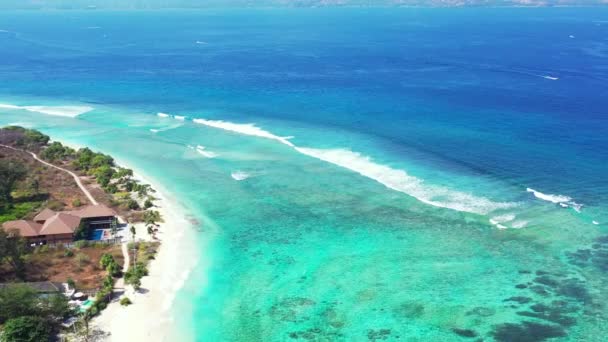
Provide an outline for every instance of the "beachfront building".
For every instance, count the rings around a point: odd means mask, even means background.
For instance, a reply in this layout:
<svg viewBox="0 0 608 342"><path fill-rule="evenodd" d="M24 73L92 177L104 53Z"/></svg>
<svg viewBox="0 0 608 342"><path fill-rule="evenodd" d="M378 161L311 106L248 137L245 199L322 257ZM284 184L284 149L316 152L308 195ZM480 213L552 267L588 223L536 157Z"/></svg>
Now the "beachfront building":
<svg viewBox="0 0 608 342"><path fill-rule="evenodd" d="M5 222L1 227L11 235L17 235L26 239L29 244L64 244L73 242L77 231L81 227L91 230L105 228L109 228L116 218L116 213L111 209L103 205L91 205L78 210L56 212L47 208L36 215L32 221L20 220Z"/></svg>

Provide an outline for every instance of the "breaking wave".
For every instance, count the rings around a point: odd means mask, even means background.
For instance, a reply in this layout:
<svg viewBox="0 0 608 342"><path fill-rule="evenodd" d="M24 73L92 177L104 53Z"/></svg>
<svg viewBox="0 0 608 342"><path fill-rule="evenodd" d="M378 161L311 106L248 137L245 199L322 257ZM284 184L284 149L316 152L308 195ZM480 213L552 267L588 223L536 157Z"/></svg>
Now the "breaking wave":
<svg viewBox="0 0 608 342"><path fill-rule="evenodd" d="M288 140L294 137L283 137L275 135L252 124L241 124L218 120L194 119L192 122L241 134L259 137L274 140L291 147L305 155L340 166L377 181L389 188L409 195L424 203L443 208L483 215L490 213L496 210L513 208L518 204L509 202L495 202L489 199L462 192L456 191L440 186L428 185L422 180L408 174L402 170L394 169L388 166L375 163L368 157L352 151L343 149L318 149L298 147ZM251 175L240 172L236 172L231 175L237 180L241 180Z"/></svg>
<svg viewBox="0 0 608 342"><path fill-rule="evenodd" d="M250 177L250 176L251 175L246 172L240 171L236 171L231 173L231 177L237 181L241 181L246 179Z"/></svg>
<svg viewBox="0 0 608 342"><path fill-rule="evenodd" d="M200 154L207 158L213 158L217 157L217 154L213 152L206 150L206 147L205 147L201 145L197 145L196 147L196 151Z"/></svg>
<svg viewBox="0 0 608 342"><path fill-rule="evenodd" d="M93 110L94 108L87 106L20 106L8 104L0 104L0 108L6 109L17 110L23 110L40 113L48 115L60 116L67 117L75 117Z"/></svg>
<svg viewBox="0 0 608 342"><path fill-rule="evenodd" d="M553 203L558 204L564 208L572 207L575 211L580 212L583 205L575 202L570 196L561 195L545 194L539 191L535 190L531 188L527 188L526 191L532 193L536 198Z"/></svg>
<svg viewBox="0 0 608 342"><path fill-rule="evenodd" d="M304 154L351 170L376 181L391 189L408 194L424 203L439 207L451 209L459 211L485 215L496 210L516 207L516 203L495 202L483 197L452 190L441 186L427 185L424 181L408 174L404 171L373 162L371 158L352 151L341 149L333 149L329 150L294 147L297 151Z"/></svg>
<svg viewBox="0 0 608 342"><path fill-rule="evenodd" d="M516 229L520 229L526 227L528 223L527 221L522 220L520 221L516 221L512 223L511 227Z"/></svg>
<svg viewBox="0 0 608 342"><path fill-rule="evenodd" d="M514 220L516 216L513 214L506 214L502 215L493 217L488 221L494 225L496 225L502 223L509 222Z"/></svg>
<svg viewBox="0 0 608 342"><path fill-rule="evenodd" d="M295 145L289 141L290 137L283 137L277 136L256 126L253 124L239 124L225 121L217 120L193 119L193 122L211 127L217 128L246 135L255 136L263 138L275 140L280 142L291 147L295 147Z"/></svg>
<svg viewBox="0 0 608 342"><path fill-rule="evenodd" d="M162 117L165 118L170 117L170 115L165 113L160 112L158 113L157 114L158 117Z"/></svg>

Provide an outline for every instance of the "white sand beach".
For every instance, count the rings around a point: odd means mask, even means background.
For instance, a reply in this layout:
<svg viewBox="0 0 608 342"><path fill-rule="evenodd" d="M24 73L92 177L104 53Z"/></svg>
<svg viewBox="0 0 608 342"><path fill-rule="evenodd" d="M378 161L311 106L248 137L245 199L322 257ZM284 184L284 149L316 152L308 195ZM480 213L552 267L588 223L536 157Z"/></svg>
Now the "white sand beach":
<svg viewBox="0 0 608 342"><path fill-rule="evenodd" d="M142 285L139 292L134 292L130 286L126 286L125 294L134 303L128 306L121 306L116 299L91 322L93 327L109 334L104 340L109 341L159 341L168 340L171 333L171 325L172 319L169 310L176 293L186 279L190 270L196 262L197 256L192 239L186 236L192 233L191 224L160 191L155 194L159 200L155 203L165 222L161 224L157 236L161 243L156 259L151 261L149 267L149 276L142 278ZM143 224L137 226L136 239L151 240Z"/></svg>

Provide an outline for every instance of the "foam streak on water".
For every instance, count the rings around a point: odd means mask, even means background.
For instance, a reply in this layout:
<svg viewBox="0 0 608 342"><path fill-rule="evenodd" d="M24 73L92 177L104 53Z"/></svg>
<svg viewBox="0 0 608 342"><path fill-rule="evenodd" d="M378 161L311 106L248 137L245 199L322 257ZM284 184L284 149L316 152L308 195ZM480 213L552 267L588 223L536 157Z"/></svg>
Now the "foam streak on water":
<svg viewBox="0 0 608 342"><path fill-rule="evenodd" d="M499 209L506 209L515 207L516 203L500 203L484 198L438 186L428 185L422 180L407 174L405 171L391 168L391 167L373 162L371 158L352 151L341 149L328 150L296 147L295 149L301 153L351 170L369 178L373 179L391 189L405 193L423 202L434 206L483 215Z"/></svg>
<svg viewBox="0 0 608 342"><path fill-rule="evenodd" d="M218 120L192 119L196 123L241 134L265 138L278 141L293 148L302 154L343 167L379 182L389 188L409 195L425 203L438 207L446 208L463 212L485 215L496 210L512 208L517 205L513 203L507 203L495 202L483 197L476 196L442 187L425 184L424 180L412 176L401 170L373 162L370 157L364 156L359 153L343 149L333 149L329 150L298 147L289 141L290 137L282 137L275 135L252 124L240 124Z"/></svg>
<svg viewBox="0 0 608 342"><path fill-rule="evenodd" d="M93 108L88 106L41 106L37 105L33 106L20 106L8 104L0 104L0 108L4 109L19 110L24 110L49 115L68 117L75 117L93 110Z"/></svg>
<svg viewBox="0 0 608 342"><path fill-rule="evenodd" d="M278 141L286 145L293 147L294 146L288 139L291 137L283 137L275 135L258 127L253 124L239 124L225 121L217 120L193 119L193 122L211 127L222 129L236 133L259 137Z"/></svg>

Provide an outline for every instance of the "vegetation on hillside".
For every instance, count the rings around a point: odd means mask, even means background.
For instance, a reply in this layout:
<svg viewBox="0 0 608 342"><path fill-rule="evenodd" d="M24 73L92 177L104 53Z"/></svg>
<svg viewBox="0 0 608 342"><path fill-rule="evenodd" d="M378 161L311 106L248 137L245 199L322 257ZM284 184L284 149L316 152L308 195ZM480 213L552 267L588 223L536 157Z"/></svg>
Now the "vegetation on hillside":
<svg viewBox="0 0 608 342"><path fill-rule="evenodd" d="M47 296L41 296L33 289L25 285L20 285L16 284L0 288L0 323L3 327L0 337L0 341L47 341L51 340L52 336L58 332L62 321L73 314L66 297L60 294Z"/></svg>
<svg viewBox="0 0 608 342"><path fill-rule="evenodd" d="M60 166L68 168L82 175L93 177L96 183L110 196L108 204L124 211L138 211L152 208L154 199L153 195L154 191L150 185L141 183L134 179L132 170L118 166L112 157L103 153L95 152L88 148L81 148L77 150L56 141L49 143L50 138L37 130L14 126L0 128L0 144L7 145L37 153L41 159ZM0 206L3 202L10 203L12 192L16 183L24 179L26 171L18 164L0 163ZM78 207L82 205L82 201L79 197L70 202L73 207ZM132 216L133 221L141 221L143 213ZM11 177L3 177L4 173ZM35 185L35 180L32 180L31 184Z"/></svg>

